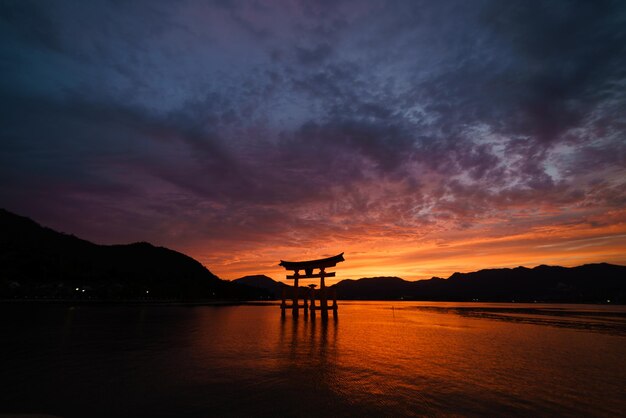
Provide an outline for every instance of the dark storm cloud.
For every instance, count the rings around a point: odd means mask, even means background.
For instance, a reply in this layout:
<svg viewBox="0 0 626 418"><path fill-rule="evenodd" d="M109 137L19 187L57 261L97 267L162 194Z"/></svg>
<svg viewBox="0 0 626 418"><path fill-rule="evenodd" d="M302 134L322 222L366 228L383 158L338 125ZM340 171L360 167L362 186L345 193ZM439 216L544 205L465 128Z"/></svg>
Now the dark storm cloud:
<svg viewBox="0 0 626 418"><path fill-rule="evenodd" d="M107 218L119 225L132 224L136 232L111 238L93 224L77 226L94 239L150 239L148 231L160 230L175 243L205 235L217 240L260 240L272 235L286 237L295 231L378 228L388 224L393 231L436 223L436 219L451 219L463 228L489 216L503 216L525 205L618 205L624 201L626 50L626 9L620 1L482 2L263 2L249 1L123 2L101 1L88 4L7 1L0 6L1 134L0 198L4 207L46 219L69 210Z"/></svg>
<svg viewBox="0 0 626 418"><path fill-rule="evenodd" d="M512 91L519 94L521 99L516 102L521 112L520 120L511 126L521 132L530 134L547 141L557 139L564 131L581 122L592 109L615 92L613 83L624 79L626 59L626 18L622 2L606 1L593 2L575 1L547 3L536 8L530 8L523 2L514 3L508 2L506 7L497 6L485 17L493 21L494 33L511 47L519 66L518 84L520 88Z"/></svg>

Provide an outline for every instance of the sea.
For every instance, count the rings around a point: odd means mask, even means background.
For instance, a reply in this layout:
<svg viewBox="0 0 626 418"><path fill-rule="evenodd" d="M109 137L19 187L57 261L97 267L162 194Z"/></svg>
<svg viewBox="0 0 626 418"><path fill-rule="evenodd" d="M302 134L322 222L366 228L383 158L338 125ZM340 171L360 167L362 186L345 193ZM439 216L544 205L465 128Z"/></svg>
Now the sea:
<svg viewBox="0 0 626 418"><path fill-rule="evenodd" d="M44 303L0 303L0 417L19 416L93 417L319 417L483 416L498 417L532 416L615 417L626 415L626 306L594 305L403 302L339 302L338 314L323 320L319 314L293 318L289 312L283 317L276 303L218 306L153 304L149 305L83 305Z"/></svg>

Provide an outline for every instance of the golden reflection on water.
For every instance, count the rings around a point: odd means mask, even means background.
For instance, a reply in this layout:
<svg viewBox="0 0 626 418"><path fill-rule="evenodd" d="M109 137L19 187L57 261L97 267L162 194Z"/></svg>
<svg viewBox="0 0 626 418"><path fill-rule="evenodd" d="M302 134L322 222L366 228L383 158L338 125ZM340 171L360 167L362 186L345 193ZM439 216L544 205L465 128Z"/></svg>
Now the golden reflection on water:
<svg viewBox="0 0 626 418"><path fill-rule="evenodd" d="M626 369L626 307L568 305L477 304L372 302L341 302L338 318L324 321L319 317L282 318L277 305L212 307L156 306L83 306L79 307L18 305L0 306L6 321L0 323L3 372L0 376L0 412L45 413L66 417L277 416L564 416L621 416L626 408L624 389Z"/></svg>
<svg viewBox="0 0 626 418"><path fill-rule="evenodd" d="M326 362L328 355L335 353L339 323L338 317L332 317L328 319L316 318L315 316L298 318L289 317L285 316L280 318L280 324L279 341L277 349L280 351L286 347L289 347L289 358L296 361L303 355L308 356L309 360L317 358L322 362Z"/></svg>
<svg viewBox="0 0 626 418"><path fill-rule="evenodd" d="M199 318L202 323L210 319L224 329L207 333L198 348L202 351L199 361L215 361L206 355L218 346L236 360L225 367L237 369L237 376L257 391L264 391L266 384L318 412L321 405L327 405L329 413L351 415L356 412L375 415L388 410L394 415L430 415L442 413L485 413L496 410L498 414L521 415L545 411L557 413L599 413L611 415L625 405L621 378L626 376L624 336L606 333L481 318L473 310L433 309L419 305L382 303L342 303L338 318L282 317L275 306L247 306L230 309L216 317ZM509 316L514 319L525 314L513 311ZM292 413L299 410L286 408L283 412Z"/></svg>

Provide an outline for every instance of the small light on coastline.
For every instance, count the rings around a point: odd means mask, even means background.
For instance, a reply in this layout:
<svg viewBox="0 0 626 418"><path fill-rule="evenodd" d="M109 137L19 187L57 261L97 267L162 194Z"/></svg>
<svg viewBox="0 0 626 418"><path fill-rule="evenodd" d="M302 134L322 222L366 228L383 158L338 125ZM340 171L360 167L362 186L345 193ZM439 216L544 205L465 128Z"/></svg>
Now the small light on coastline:
<svg viewBox="0 0 626 418"><path fill-rule="evenodd" d="M150 291L146 290L146 294L149 294L149 292Z"/></svg>
<svg viewBox="0 0 626 418"><path fill-rule="evenodd" d="M85 291L85 289L82 289L83 294Z"/></svg>
<svg viewBox="0 0 626 418"><path fill-rule="evenodd" d="M75 288L76 291L79 291L79 288Z"/></svg>

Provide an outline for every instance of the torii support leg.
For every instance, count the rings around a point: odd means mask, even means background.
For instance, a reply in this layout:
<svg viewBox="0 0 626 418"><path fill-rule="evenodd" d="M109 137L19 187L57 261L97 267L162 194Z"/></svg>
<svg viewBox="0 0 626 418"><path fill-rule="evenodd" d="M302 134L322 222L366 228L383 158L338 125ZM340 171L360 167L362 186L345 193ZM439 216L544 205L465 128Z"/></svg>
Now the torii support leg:
<svg viewBox="0 0 626 418"><path fill-rule="evenodd" d="M333 316L336 316L337 314L338 305L337 304L337 293L336 288L332 288L333 306L332 304Z"/></svg>
<svg viewBox="0 0 626 418"><path fill-rule="evenodd" d="M326 293L325 280L325 274L324 269L321 269L320 276L320 298L321 312L322 318L327 318L328 316L328 310Z"/></svg>
<svg viewBox="0 0 626 418"><path fill-rule="evenodd" d="M298 311L298 282L298 277L295 277L294 281L293 294L292 313L294 317L298 317L299 312Z"/></svg>
<svg viewBox="0 0 626 418"><path fill-rule="evenodd" d="M310 288L310 301L311 317L314 318L315 316L315 308L316 310L315 301L315 290L312 288Z"/></svg>

